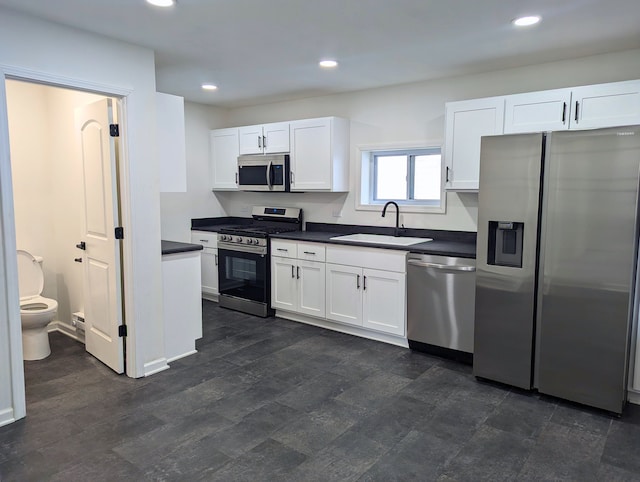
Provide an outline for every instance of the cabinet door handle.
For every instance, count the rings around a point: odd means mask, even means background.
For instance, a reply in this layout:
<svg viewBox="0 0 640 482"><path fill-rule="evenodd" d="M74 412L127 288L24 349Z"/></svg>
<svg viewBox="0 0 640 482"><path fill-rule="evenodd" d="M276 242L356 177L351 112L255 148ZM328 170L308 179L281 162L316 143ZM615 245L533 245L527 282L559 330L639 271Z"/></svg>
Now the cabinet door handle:
<svg viewBox="0 0 640 482"><path fill-rule="evenodd" d="M199 239L200 242L207 243L210 241L206 239Z"/></svg>
<svg viewBox="0 0 640 482"><path fill-rule="evenodd" d="M83 259L81 258L74 258L74 262L81 263L83 262Z"/></svg>
<svg viewBox="0 0 640 482"><path fill-rule="evenodd" d="M235 176L235 183L238 184L238 174L236 171Z"/></svg>
<svg viewBox="0 0 640 482"><path fill-rule="evenodd" d="M262 136L262 147L266 149L267 145L266 144L266 137L264 136Z"/></svg>
<svg viewBox="0 0 640 482"><path fill-rule="evenodd" d="M357 289L360 289L360 275L357 275Z"/></svg>
<svg viewBox="0 0 640 482"><path fill-rule="evenodd" d="M295 180L294 171L290 171L290 184L295 184Z"/></svg>
<svg viewBox="0 0 640 482"><path fill-rule="evenodd" d="M311 255L316 255L316 253L315 252L305 251L304 250L304 254Z"/></svg>
<svg viewBox="0 0 640 482"><path fill-rule="evenodd" d="M299 265L296 269L296 279L300 279L300 268Z"/></svg>
<svg viewBox="0 0 640 482"><path fill-rule="evenodd" d="M566 120L566 113L567 103L565 102L563 103L562 118L562 123L565 124Z"/></svg>
<svg viewBox="0 0 640 482"><path fill-rule="evenodd" d="M288 252L288 249L282 248L276 248L277 251Z"/></svg>
<svg viewBox="0 0 640 482"><path fill-rule="evenodd" d="M258 147L261 148L262 148L262 144L261 142L262 136L258 136Z"/></svg>
<svg viewBox="0 0 640 482"><path fill-rule="evenodd" d="M447 184L450 180L449 177L449 173L450 169L447 165L446 170L446 177L445 181Z"/></svg>
<svg viewBox="0 0 640 482"><path fill-rule="evenodd" d="M579 103L580 102L576 101L575 110L575 120L576 124L578 122L579 114Z"/></svg>
<svg viewBox="0 0 640 482"><path fill-rule="evenodd" d="M294 265L291 265L291 275L292 279L295 278Z"/></svg>
<svg viewBox="0 0 640 482"><path fill-rule="evenodd" d="M367 275L363 276L363 291L366 290L366 276Z"/></svg>
<svg viewBox="0 0 640 482"><path fill-rule="evenodd" d="M215 254L214 256L215 262L215 266L218 266L218 254Z"/></svg>

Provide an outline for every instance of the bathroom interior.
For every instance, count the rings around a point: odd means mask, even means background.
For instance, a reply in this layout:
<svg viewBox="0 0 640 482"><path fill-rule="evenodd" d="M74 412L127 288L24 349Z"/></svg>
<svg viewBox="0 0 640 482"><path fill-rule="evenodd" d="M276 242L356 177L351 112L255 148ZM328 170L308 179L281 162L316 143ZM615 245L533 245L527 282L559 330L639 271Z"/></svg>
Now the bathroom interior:
<svg viewBox="0 0 640 482"><path fill-rule="evenodd" d="M82 255L76 246L81 241L82 217L84 212L83 177L79 138L75 123L75 109L105 98L101 95L17 80L7 79L6 84L16 236L16 247L42 259L44 286L41 296L49 300L50 308L57 301L57 310L50 310L48 331L59 331L84 343L83 323L76 323L77 317L84 312L83 282L83 266L74 260ZM25 337L25 311L21 299L21 312L25 359L42 359L39 363L46 363L46 351L42 348L31 348ZM27 256L18 262L21 291L24 279L21 266L30 266Z"/></svg>

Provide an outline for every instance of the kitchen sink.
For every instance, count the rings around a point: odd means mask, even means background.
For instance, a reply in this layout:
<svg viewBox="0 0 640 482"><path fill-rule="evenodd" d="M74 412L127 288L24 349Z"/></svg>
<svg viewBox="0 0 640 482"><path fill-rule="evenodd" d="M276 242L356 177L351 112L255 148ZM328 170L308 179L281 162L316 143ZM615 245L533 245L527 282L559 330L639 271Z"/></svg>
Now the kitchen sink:
<svg viewBox="0 0 640 482"><path fill-rule="evenodd" d="M359 243L370 243L403 246L408 246L425 242L432 241L432 238L402 237L397 237L388 235L372 234L365 234L359 233L357 234L353 234L337 236L330 238L330 240Z"/></svg>

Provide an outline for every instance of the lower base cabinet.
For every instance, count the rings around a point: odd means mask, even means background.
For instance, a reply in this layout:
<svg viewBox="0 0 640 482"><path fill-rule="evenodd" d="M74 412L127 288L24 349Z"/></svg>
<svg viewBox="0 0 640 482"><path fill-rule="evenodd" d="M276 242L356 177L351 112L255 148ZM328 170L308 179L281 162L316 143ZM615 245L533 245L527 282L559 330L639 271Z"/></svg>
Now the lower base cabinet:
<svg viewBox="0 0 640 482"><path fill-rule="evenodd" d="M271 246L271 274L272 280L271 305L274 309L311 316L396 336L404 337L406 333L406 251L333 245L283 240L273 240Z"/></svg>
<svg viewBox="0 0 640 482"><path fill-rule="evenodd" d="M401 336L405 336L406 314L406 274L344 265L328 264L326 281L327 303L326 315L327 319Z"/></svg>
<svg viewBox="0 0 640 482"><path fill-rule="evenodd" d="M217 301L219 293L218 266L217 233L198 231L192 231L191 240L192 244L199 244L203 245L203 249L201 257L201 291L204 297L211 298Z"/></svg>

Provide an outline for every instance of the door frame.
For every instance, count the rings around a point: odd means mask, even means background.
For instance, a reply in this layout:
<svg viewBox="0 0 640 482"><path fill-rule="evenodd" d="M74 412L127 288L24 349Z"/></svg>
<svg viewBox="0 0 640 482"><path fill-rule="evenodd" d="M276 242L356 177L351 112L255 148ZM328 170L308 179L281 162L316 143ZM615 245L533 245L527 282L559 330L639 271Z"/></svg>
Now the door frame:
<svg viewBox="0 0 640 482"><path fill-rule="evenodd" d="M120 223L125 232L132 233L131 198L127 135L127 98L134 90L124 87L97 83L4 65L0 65L0 234L0 289L7 300L16 300L15 303L5 303L6 311L0 313L0 333L8 333L11 393L13 414L6 414L5 420L0 416L0 426L13 420L17 420L26 416L26 407L24 369L22 355L22 339L19 303L17 261L15 255L16 249L16 237L9 141L9 131L5 80L10 79L93 93L116 99L120 129L119 154L119 171L118 175L121 216ZM124 308L124 317L127 322L127 336L125 340L125 351L127 355L125 365L127 376L137 377L134 312L131 304L124 301L133 299L132 238L126 235L122 243L122 285Z"/></svg>

